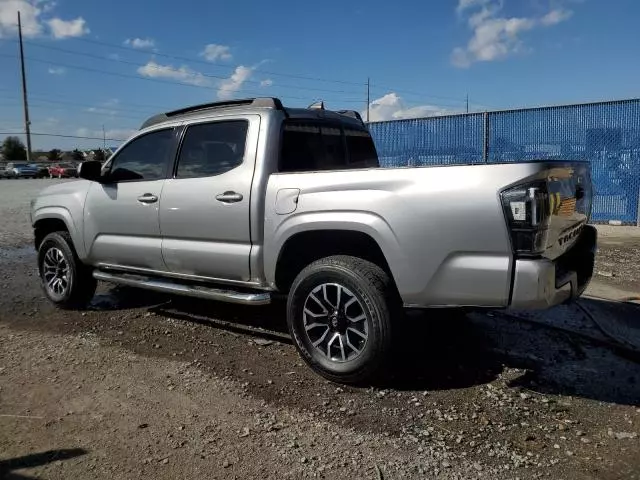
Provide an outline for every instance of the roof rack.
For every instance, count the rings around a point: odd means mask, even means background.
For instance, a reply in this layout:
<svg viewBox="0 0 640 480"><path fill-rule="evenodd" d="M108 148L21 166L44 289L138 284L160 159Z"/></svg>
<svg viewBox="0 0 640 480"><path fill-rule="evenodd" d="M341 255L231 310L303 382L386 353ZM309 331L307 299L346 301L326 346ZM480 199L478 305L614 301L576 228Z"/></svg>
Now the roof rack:
<svg viewBox="0 0 640 480"><path fill-rule="evenodd" d="M167 120L195 112L220 108L239 106L249 106L257 108L273 108L279 110L285 111L284 107L280 99L271 97L261 97L257 98L253 98L215 102L203 104L195 105L155 115L149 118L141 125L140 129L142 129Z"/></svg>

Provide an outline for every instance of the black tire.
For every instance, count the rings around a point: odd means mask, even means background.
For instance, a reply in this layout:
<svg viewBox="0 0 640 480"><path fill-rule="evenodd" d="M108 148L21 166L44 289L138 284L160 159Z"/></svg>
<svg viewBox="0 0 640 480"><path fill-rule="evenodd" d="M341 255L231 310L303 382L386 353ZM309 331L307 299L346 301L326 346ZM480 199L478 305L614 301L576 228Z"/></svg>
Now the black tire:
<svg viewBox="0 0 640 480"><path fill-rule="evenodd" d="M379 379L388 363L391 347L392 321L402 314L401 303L394 285L388 274L377 265L359 258L348 256L331 256L319 260L306 267L295 279L289 294L287 306L287 322L290 333L301 356L311 368L330 381L348 384L369 384L374 378ZM358 302L353 304L366 316L361 327L368 336L360 346L360 353L350 345L355 345L354 341L362 342L360 335L353 336L353 329L346 328L354 325L347 314L348 307L342 308L338 299L319 308L338 306L337 311L344 310L342 321L334 316L326 316L328 336L340 336L338 345L319 346L330 353L326 354L314 345L305 327L305 305L315 288L322 288L323 283L329 288L342 287L345 298L356 298ZM345 350L355 358L345 358ZM334 360L332 353L341 346L336 355ZM315 324L317 317L311 317ZM350 347L346 349L344 343Z"/></svg>
<svg viewBox="0 0 640 480"><path fill-rule="evenodd" d="M48 234L43 240L38 250L38 268L42 287L48 299L58 307L65 309L81 309L87 306L93 297L97 286L97 281L93 278L91 269L82 263L77 256L69 233L65 231L59 231ZM61 292L56 292L49 286L45 277L45 259L49 251L54 249L62 254L64 261L68 267L64 276L67 283Z"/></svg>

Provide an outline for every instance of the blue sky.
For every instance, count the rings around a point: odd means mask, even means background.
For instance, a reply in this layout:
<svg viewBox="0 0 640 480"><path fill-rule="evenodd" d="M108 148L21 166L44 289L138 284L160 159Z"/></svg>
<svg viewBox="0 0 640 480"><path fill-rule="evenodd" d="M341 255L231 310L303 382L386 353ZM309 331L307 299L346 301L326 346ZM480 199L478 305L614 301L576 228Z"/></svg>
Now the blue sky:
<svg viewBox="0 0 640 480"><path fill-rule="evenodd" d="M20 132L23 128L16 36L16 10L22 11L33 132L102 138L103 124L107 138L127 138L150 114L186 105L222 99L264 95L280 96L288 105L303 106L322 98L329 108L366 109L366 78L371 78L372 121L464 111L467 93L472 111L635 97L639 92L640 2L633 0L410 0L396 3L373 0L307 2L273 1L218 2L202 0L168 1L164 0L89 2L85 0L0 0L0 132ZM103 141L34 136L34 148L88 148L100 146Z"/></svg>

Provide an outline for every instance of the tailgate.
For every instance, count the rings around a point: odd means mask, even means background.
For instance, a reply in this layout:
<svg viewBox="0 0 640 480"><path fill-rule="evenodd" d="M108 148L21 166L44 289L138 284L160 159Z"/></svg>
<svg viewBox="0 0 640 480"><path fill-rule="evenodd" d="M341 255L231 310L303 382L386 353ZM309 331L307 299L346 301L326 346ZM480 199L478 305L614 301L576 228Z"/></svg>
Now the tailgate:
<svg viewBox="0 0 640 480"><path fill-rule="evenodd" d="M548 210L550 217L546 251L544 256L552 259L556 258L571 248L577 240L583 225L587 223L591 214L592 188L589 163L577 163L556 165L550 164L545 172L548 191Z"/></svg>

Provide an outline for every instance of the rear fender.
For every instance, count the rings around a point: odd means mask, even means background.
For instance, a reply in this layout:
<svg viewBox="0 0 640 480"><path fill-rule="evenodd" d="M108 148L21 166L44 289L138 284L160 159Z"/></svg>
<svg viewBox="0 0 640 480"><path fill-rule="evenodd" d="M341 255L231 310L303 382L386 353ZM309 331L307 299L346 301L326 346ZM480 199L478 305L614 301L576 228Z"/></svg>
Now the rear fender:
<svg viewBox="0 0 640 480"><path fill-rule="evenodd" d="M278 226L273 235L266 236L264 261L265 265L265 277L268 284L274 288L276 287L276 269L280 254L287 241L295 235L304 232L331 230L354 231L366 234L378 244L389 266L394 279L401 269L398 265L405 265L406 261L395 235L385 220L379 216L369 212L347 211L340 212L310 212L290 216Z"/></svg>

